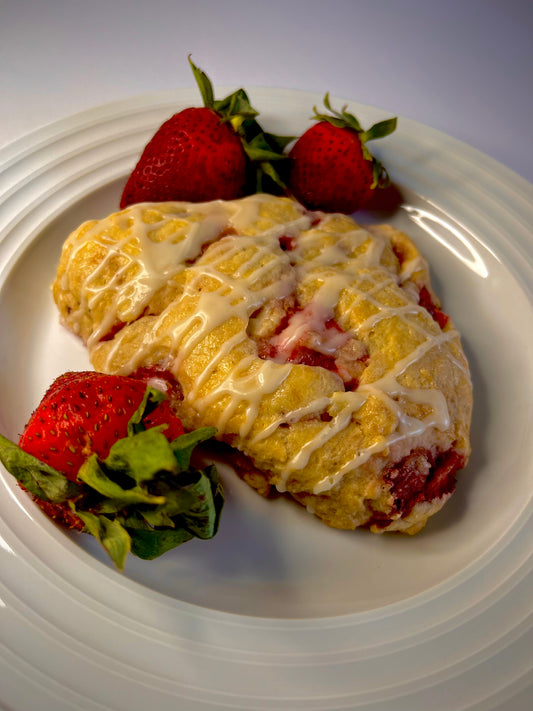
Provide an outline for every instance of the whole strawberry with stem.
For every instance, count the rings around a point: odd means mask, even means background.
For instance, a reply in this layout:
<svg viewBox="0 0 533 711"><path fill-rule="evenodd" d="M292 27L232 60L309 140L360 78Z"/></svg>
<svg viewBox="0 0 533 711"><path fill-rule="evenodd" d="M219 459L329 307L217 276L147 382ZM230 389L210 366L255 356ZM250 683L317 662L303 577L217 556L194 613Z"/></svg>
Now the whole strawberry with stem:
<svg viewBox="0 0 533 711"><path fill-rule="evenodd" d="M122 568L129 551L142 558L153 558L193 537L210 538L216 533L223 499L214 466L203 471L190 468L190 458L195 445L214 435L215 429L208 428L186 433L165 392L150 385L151 380L160 384L172 395L176 393L175 382L169 374L144 370L136 377L103 374L91 371L65 373L54 381L31 416L17 445L0 434L0 459L6 468L33 497L46 514L64 526L91 533L100 541L118 567Z"/></svg>
<svg viewBox="0 0 533 711"><path fill-rule="evenodd" d="M124 188L120 202L121 209L138 202L183 201L200 202L218 199L230 200L242 197L245 193L266 190L283 190L284 184L272 162L288 160L282 149L293 139L265 133L256 119L258 112L252 107L245 91L241 88L222 100L215 100L211 82L205 73L193 64L189 56L190 64L204 103L204 107L189 107L175 114L161 125L144 149Z"/></svg>
<svg viewBox="0 0 533 711"><path fill-rule="evenodd" d="M389 178L386 169L370 152L367 146L367 142L390 135L396 129L397 119L391 118L377 123L364 131L357 118L344 108L339 112L331 108L329 94L325 95L324 104L329 113L319 113L315 106L313 119L318 121L296 141L289 154L289 168L288 187L293 196L309 209L350 214L366 206L376 190L388 186Z"/></svg>

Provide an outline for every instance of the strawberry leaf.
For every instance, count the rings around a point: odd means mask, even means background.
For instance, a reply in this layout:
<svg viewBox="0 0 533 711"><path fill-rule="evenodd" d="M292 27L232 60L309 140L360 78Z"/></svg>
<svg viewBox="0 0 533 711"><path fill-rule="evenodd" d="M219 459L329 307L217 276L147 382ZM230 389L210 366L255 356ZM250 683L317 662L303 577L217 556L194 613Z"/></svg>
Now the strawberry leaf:
<svg viewBox="0 0 533 711"><path fill-rule="evenodd" d="M102 515L96 515L86 512L78 510L73 506L70 506L73 510L85 524L86 530L98 540L107 552L114 563L119 570L123 570L126 559L131 549L131 538L129 534L119 521Z"/></svg>
<svg viewBox="0 0 533 711"><path fill-rule="evenodd" d="M224 98L220 100L215 100L213 87L211 82L207 75L198 67L193 63L189 54L188 60L201 95L205 107L213 109L218 113L224 121L228 121L237 116L245 118L258 116L258 112L253 108L244 89L239 89Z"/></svg>
<svg viewBox="0 0 533 711"><path fill-rule="evenodd" d="M223 120L227 121L237 117L241 118L241 121L248 118L253 118L259 114L252 106L246 93L243 89L239 89L234 92L223 99L214 102L213 107L221 116Z"/></svg>
<svg viewBox="0 0 533 711"><path fill-rule="evenodd" d="M267 143L277 152L283 151L291 142L295 140L295 136L282 136L274 134L268 132L264 132L263 134Z"/></svg>
<svg viewBox="0 0 533 711"><path fill-rule="evenodd" d="M385 137L394 132L397 126L397 117L392 118L381 121L375 124L369 129L363 132L362 140L365 142Z"/></svg>
<svg viewBox="0 0 533 711"><path fill-rule="evenodd" d="M373 180L371 188L384 188L390 185L390 179L389 175L387 171L381 163L376 158L372 157Z"/></svg>
<svg viewBox="0 0 533 711"><path fill-rule="evenodd" d="M28 492L46 502L55 503L60 503L76 497L81 494L82 490L77 484L68 480L66 476L50 466L42 462L34 456L27 453L0 433L0 459L6 468Z"/></svg>
<svg viewBox="0 0 533 711"><path fill-rule="evenodd" d="M164 471L173 474L178 473L178 466L171 446L159 427L155 427L119 440L111 447L108 457L102 462L109 473L125 474L139 484L151 480L160 472Z"/></svg>
<svg viewBox="0 0 533 711"><path fill-rule="evenodd" d="M128 422L128 435L132 435L145 429L142 420L160 404L168 397L162 391L150 386L147 386L144 396L139 406Z"/></svg>
<svg viewBox="0 0 533 711"><path fill-rule="evenodd" d="M286 183L280 171L288 161L288 157L284 150L286 146L294 140L294 136L281 136L264 132L256 120L243 122L240 132L243 147L247 155L253 170L253 176L254 184L250 186L255 193L266 192L286 192Z"/></svg>
<svg viewBox="0 0 533 711"><path fill-rule="evenodd" d="M156 475L151 474L141 484L125 488L105 474L106 462L98 462L92 458L90 473L85 473L84 482L104 497L99 504L91 503L91 511L84 510L71 503L71 509L84 521L87 531L98 539L107 551L117 567L122 568L124 564L122 557L127 546L131 547L132 554L144 559L152 559L193 538L210 539L217 533L224 499L216 468L212 465L203 470L188 468L177 473L159 469ZM180 468L179 459L187 463L195 444L205 439L214 432L213 428L204 428L199 431L180 436L172 444L178 454L175 459L176 468ZM153 493L149 493L146 487L148 481Z"/></svg>
<svg viewBox="0 0 533 711"><path fill-rule="evenodd" d="M125 487L112 479L108 475L96 456L92 455L81 467L78 478L103 497L103 502L92 506L99 511L107 513L120 510L131 504L158 504L164 502L164 497L152 496L144 488L137 486Z"/></svg>
<svg viewBox="0 0 533 711"><path fill-rule="evenodd" d="M134 555L142 559L148 560L152 560L158 557L172 549L194 538L193 534L184 529L172 530L173 529L157 530L146 530L139 529L130 531L131 545L131 550Z"/></svg>
<svg viewBox="0 0 533 711"><path fill-rule="evenodd" d="M213 108L214 100L214 94L212 84L207 75L192 62L190 54L188 60L202 97L203 102L205 107L209 108Z"/></svg>
<svg viewBox="0 0 533 711"><path fill-rule="evenodd" d="M349 128L357 132L366 158L370 160L372 157L364 145L367 141L374 140L388 136L396 130L397 124L397 118L395 117L383 120L373 125L368 130L363 130L360 123L356 117L347 111L347 105L340 112L333 109L330 102L329 93L324 96L324 104L326 108L330 113L319 113L315 106L313 119L319 121L325 121L338 128Z"/></svg>
<svg viewBox="0 0 533 711"><path fill-rule="evenodd" d="M189 468L191 456L193 451L197 445L213 437L216 433L216 429L212 427L200 428L191 432L183 434L174 440L170 444L181 472Z"/></svg>
<svg viewBox="0 0 533 711"><path fill-rule="evenodd" d="M162 528L170 528L175 529L176 525L171 515L164 509L170 506L173 499L175 498L180 501L182 505L174 506L175 511L174 515L177 515L181 509L185 510L188 504L190 506L190 500L188 496L183 496L182 492L173 492L166 497L164 506L159 506L156 508L142 511L142 516L144 520L148 525L149 529Z"/></svg>
<svg viewBox="0 0 533 711"><path fill-rule="evenodd" d="M286 190L286 183L279 173L269 161L261 161L257 167L256 172L256 192L270 192L274 193ZM275 186L280 189L276 191Z"/></svg>
<svg viewBox="0 0 533 711"><path fill-rule="evenodd" d="M139 511L144 521L152 527L164 526L176 527L176 522L175 517L185 513L189 510L194 508L196 504L196 492L190 488L190 473L182 473L179 477L179 487L178 489L173 481L159 481L157 484L157 490L159 494L164 494L164 502L157 506L149 509L145 507ZM202 476L203 472L195 472L191 470L194 475Z"/></svg>
<svg viewBox="0 0 533 711"><path fill-rule="evenodd" d="M208 539L214 536L217 531L219 522L219 508L216 503L222 496L215 466L211 466L202 471L190 472L191 482L185 488L192 496L194 503L180 516L185 528L199 538Z"/></svg>
<svg viewBox="0 0 533 711"><path fill-rule="evenodd" d="M327 92L324 98L324 104L326 108L330 113L329 114L319 113L315 106L313 119L319 121L325 121L338 128L350 128L360 134L363 130L357 118L352 114L346 111L347 106L344 106L341 112L334 110L331 106L329 95Z"/></svg>
<svg viewBox="0 0 533 711"><path fill-rule="evenodd" d="M285 158L285 156L281 155L278 148L272 146L269 142L267 134L261 132L254 136L250 141L245 143L244 148L251 161L260 161L281 160ZM291 137L286 137L286 143L290 142ZM277 145L281 145L282 140L281 138Z"/></svg>

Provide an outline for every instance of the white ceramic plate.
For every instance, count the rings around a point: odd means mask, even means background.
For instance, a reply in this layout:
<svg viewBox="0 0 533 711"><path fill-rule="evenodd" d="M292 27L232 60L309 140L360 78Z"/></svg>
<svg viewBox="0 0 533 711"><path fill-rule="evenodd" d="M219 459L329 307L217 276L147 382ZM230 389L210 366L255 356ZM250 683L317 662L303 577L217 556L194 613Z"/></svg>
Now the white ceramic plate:
<svg viewBox="0 0 533 711"><path fill-rule="evenodd" d="M227 501L218 538L209 542L194 541L151 563L131 559L123 575L114 570L87 535L70 536L57 529L0 469L0 704L10 711L113 711L243 709L411 711L529 709L533 639L531 632L533 445L533 249L531 243L533 191L530 185L497 163L450 138L402 118L396 135L375 145L405 197L400 209L384 218L410 233L431 262L435 287L461 331L472 368L475 391L472 458L450 503L417 538L383 537L330 530L288 501L265 502L224 469ZM79 222L115 211L124 181L143 145L160 123L181 107L199 103L196 89L155 94L94 109L42 129L0 150L0 430L14 440L51 379L63 370L89 367L83 346L59 326L49 288L64 238ZM254 89L250 93L266 127L276 133L299 134L309 125L309 113L322 97L293 91ZM365 125L384 117L383 112L349 103Z"/></svg>

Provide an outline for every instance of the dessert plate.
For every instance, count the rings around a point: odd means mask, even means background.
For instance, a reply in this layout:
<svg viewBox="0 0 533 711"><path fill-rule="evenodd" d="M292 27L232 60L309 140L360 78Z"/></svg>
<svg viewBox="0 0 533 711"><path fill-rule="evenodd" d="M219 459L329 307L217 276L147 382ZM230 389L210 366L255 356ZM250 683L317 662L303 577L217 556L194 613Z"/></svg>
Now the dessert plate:
<svg viewBox="0 0 533 711"><path fill-rule="evenodd" d="M219 534L212 542L194 541L150 563L131 558L122 574L114 570L89 536L65 534L44 516L0 468L0 706L13 711L106 711L241 709L393 711L399 709L446 711L528 708L532 680L533 510L533 303L533 187L500 164L453 139L412 121L400 118L397 132L377 148L403 198L393 211L356 215L359 221L387 221L408 232L429 260L435 289L460 330L472 370L475 393L472 459L460 476L455 496L419 536L408 538L331 530L288 501L263 501L227 468L221 468L227 499ZM50 288L63 240L82 221L114 212L126 177L153 131L176 110L199 101L196 89L151 94L93 109L41 129L0 150L0 431L15 440L51 379L65 370L90 367L82 344L59 326ZM249 91L268 131L296 136L305 129L320 95L259 88ZM386 117L382 111L347 101L364 126Z"/></svg>

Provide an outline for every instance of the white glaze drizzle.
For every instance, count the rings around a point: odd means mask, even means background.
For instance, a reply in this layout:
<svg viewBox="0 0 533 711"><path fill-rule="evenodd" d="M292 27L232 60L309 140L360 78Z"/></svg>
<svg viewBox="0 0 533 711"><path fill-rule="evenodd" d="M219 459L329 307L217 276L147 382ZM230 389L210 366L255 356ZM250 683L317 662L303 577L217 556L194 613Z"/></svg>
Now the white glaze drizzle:
<svg viewBox="0 0 533 711"><path fill-rule="evenodd" d="M197 257L203 245L215 239L226 225L228 217L221 202L215 202L208 211L203 204L195 209L202 214L203 220L187 225L187 229L175 230L171 239L156 241L151 238L151 233L157 228L164 228L170 221L189 216L184 212L180 212L180 204L176 203L176 211L164 215L155 223L144 223L143 211L152 208L150 204L141 203L132 206L125 211L111 215L105 220L97 222L81 238L73 242L69 261L71 265L81 249L92 241L108 248L107 255L88 276L83 285L78 313L71 314L70 319L73 323L86 311L92 311L104 293L115 292L114 302L97 328L93 330L88 341L89 349L101 339L117 321L132 321L140 315L154 294L178 273L184 270L187 262ZM97 281L112 257L118 255L125 263L109 280L97 287ZM105 233L116 226L125 232L124 237L113 244ZM130 279L122 286L121 279L130 268L137 269L134 279ZM62 279L64 289L68 288L67 280L69 269L68 264ZM125 301L131 306L124 311L120 310L120 305Z"/></svg>
<svg viewBox="0 0 533 711"><path fill-rule="evenodd" d="M259 359L254 351L232 362L232 354L250 340L246 329L251 315L268 301L291 295L296 286L319 281L306 314L305 309L285 335L284 349L290 350L305 328L332 317L342 292L356 283L367 286L356 290L354 304L364 302L376 311L348 332L354 337L362 337L384 319L414 316L426 311L413 301L408 290L404 290L405 303L387 308L376 295L392 285L398 286L409 270L404 267L401 275L392 275L380 265L386 242L385 237L358 228L340 235L337 241L324 246L323 233L310 227L310 216L301 211L296 218L248 235L250 228L259 218L260 206L275 198L258 195L230 203L216 202L197 205L177 204L154 225L142 222L144 209L157 209L158 205L140 204L97 223L73 246L71 261L83 244L92 240L106 246L106 232L114 223L128 230L125 236L108 248L108 255L85 279L79 313L71 314L74 331L83 311L92 308L106 288L115 289L114 301L102 323L95 328L88 342L90 351L117 320L136 320L156 291L178 272L188 270L183 293L159 314L145 340L120 370L126 374L141 365L155 342L169 342L173 360L171 367L176 376L193 351L214 330L223 326L231 316L240 326L220 344L220 350L185 393L185 398L201 416L215 412L215 424L222 433L234 416L239 437L243 440L250 435L264 397L275 392L290 374L292 365ZM440 390L410 389L400 384L399 377L432 349L458 338L455 329L439 333L413 318L408 322L420 335L423 341L378 380L360 385L356 392L344 392L340 377L338 390L318 397L265 423L262 430L253 434L252 444L268 438L283 424L319 416L326 411L334 413L286 464L277 488L284 491L291 473L303 469L322 446L347 428L360 408L371 397L381 399L397 421L393 433L358 452L313 486L315 495L334 487L346 474L398 440L420 434L430 427L445 430L450 424L447 404ZM94 287L97 278L113 254L124 254L124 248L134 241L139 253L129 254L127 263L104 287ZM149 231L177 217L187 218L197 212L203 217L162 242L153 242ZM425 406L430 413L422 419L407 417L398 401L402 399ZM195 299L194 312L177 320L171 316L179 301ZM124 332L117 333L107 356L107 368L121 349ZM234 363L213 388L205 387L224 361ZM286 254L278 244L281 236L295 236L296 248ZM120 280L130 266L135 266L138 274L120 290ZM119 304L126 294L132 302L128 313L119 315ZM454 358L455 365L465 374L469 373L465 364ZM244 258L238 267L227 268L229 261ZM355 258L347 255L359 247L362 251ZM215 239L230 228L237 232ZM335 351L324 341L324 352ZM341 318L338 325L348 330ZM210 243L202 257L200 251Z"/></svg>
<svg viewBox="0 0 533 711"><path fill-rule="evenodd" d="M382 451L401 439L421 435L428 427L435 427L442 430L447 428L450 423L448 407L443 394L439 390L425 389L412 389L401 385L398 379L408 368L418 362L423 355L456 337L456 332L448 331L435 338L428 339L422 343L409 355L396 363L393 369L389 371L380 379L368 384L360 385L356 392L360 399L356 404L356 410L350 409L350 415L358 410L371 395L383 401L396 418L397 426L392 435L382 438L362 451L354 453L354 457L314 485L313 493L319 494L335 485L345 473L363 464L374 454ZM400 396L412 402L431 407L431 413L422 419L407 416L398 402ZM298 461L294 469L302 468L308 460L303 465ZM338 427L331 435L339 433Z"/></svg>

